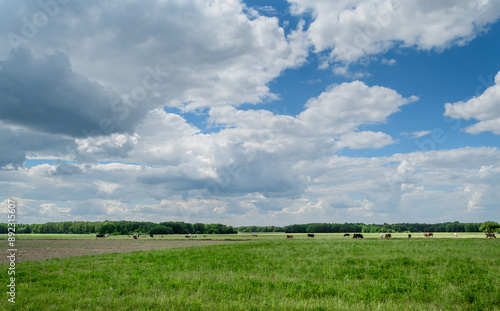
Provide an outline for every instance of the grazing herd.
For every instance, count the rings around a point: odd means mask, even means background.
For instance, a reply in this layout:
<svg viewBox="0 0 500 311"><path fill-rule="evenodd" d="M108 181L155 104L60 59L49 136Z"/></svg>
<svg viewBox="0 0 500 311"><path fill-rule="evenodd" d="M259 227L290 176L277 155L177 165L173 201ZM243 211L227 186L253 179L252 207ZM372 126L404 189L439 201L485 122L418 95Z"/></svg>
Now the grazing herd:
<svg viewBox="0 0 500 311"><path fill-rule="evenodd" d="M379 237L382 238L392 238L392 237L391 233L386 233L385 236L382 232ZM423 234L425 238L429 238L434 236L432 232L425 232ZM363 234L354 233L353 235L353 239L356 239L363 238ZM493 233L486 232L486 238L496 238L495 234ZM108 234L96 234L96 239L99 238L105 238L109 236ZM141 236L138 234L133 234L132 236L128 234L128 238L133 237L133 239L137 239ZM307 236L309 238L314 238L316 234L310 233L308 233ZM186 235L185 234L185 238L197 238L197 236L193 236L190 234ZM345 237L350 237L350 233L346 233L342 236ZM288 235L287 233L286 237L287 239L292 238L293 238L293 235ZM454 232L453 236L458 239L458 234ZM154 234L149 234L150 238L154 238ZM409 239L413 236L410 234L408 234L407 238ZM257 234L252 234L252 237L257 237ZM158 238L163 238L163 235L159 235ZM203 235L204 238L207 235ZM144 235L143 237L148 237Z"/></svg>
<svg viewBox="0 0 500 311"><path fill-rule="evenodd" d="M387 234L380 233L380 238L384 239L392 238L392 234L390 233L385 233ZM427 233L423 233L424 237L427 238L434 237L433 232L425 232ZM363 238L363 235L361 234L354 233L353 236L354 239ZM486 238L496 238L495 234L493 233L486 233ZM314 238L315 234L307 234L307 238L308 237ZM345 237L350 237L350 233L346 233L342 236ZM454 238L458 238L458 234L454 232L453 236ZM408 234L407 238L410 239L412 238L412 234ZM285 237L289 238L293 238L293 235L288 235Z"/></svg>

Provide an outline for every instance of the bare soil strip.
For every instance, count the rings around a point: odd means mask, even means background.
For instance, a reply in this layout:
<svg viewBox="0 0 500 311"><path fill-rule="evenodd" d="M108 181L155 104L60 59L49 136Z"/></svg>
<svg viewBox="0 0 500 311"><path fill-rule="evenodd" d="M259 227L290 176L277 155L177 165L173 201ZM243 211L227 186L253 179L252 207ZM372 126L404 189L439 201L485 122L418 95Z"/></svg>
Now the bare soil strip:
<svg viewBox="0 0 500 311"><path fill-rule="evenodd" d="M27 239L17 241L16 262L29 261L38 261L53 258L75 257L79 256L109 253L128 252L144 250L165 249L179 247L186 247L225 243L230 243L230 241L200 240L190 240L186 241L178 240L142 240L108 239L62 240ZM0 256L0 263L8 263L8 258L5 256Z"/></svg>

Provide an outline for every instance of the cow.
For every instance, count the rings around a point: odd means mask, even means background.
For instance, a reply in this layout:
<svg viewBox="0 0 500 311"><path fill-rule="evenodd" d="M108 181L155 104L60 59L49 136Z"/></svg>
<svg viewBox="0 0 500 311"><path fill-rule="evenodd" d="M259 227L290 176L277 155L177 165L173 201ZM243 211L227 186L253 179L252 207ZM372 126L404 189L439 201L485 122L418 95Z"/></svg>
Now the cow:
<svg viewBox="0 0 500 311"><path fill-rule="evenodd" d="M185 238L190 238L192 236L188 235L185 235Z"/></svg>
<svg viewBox="0 0 500 311"><path fill-rule="evenodd" d="M363 235L361 234L353 234L353 238L363 238Z"/></svg>
<svg viewBox="0 0 500 311"><path fill-rule="evenodd" d="M351 234L347 233L342 236L344 237L349 237L350 235Z"/></svg>
<svg viewBox="0 0 500 311"><path fill-rule="evenodd" d="M134 240L135 239L138 239L138 236L137 235L133 235Z"/></svg>
<svg viewBox="0 0 500 311"><path fill-rule="evenodd" d="M257 234L252 234L252 237L257 237Z"/></svg>
<svg viewBox="0 0 500 311"><path fill-rule="evenodd" d="M155 236L152 234L150 234L150 237L153 238Z"/></svg>
<svg viewBox="0 0 500 311"><path fill-rule="evenodd" d="M411 238L411 234L408 234L408 238L410 239Z"/></svg>
<svg viewBox="0 0 500 311"><path fill-rule="evenodd" d="M102 234L97 234L96 236L96 240L98 238L105 238L106 236Z"/></svg>
<svg viewBox="0 0 500 311"><path fill-rule="evenodd" d="M293 238L293 235L287 235L286 238Z"/></svg>
<svg viewBox="0 0 500 311"><path fill-rule="evenodd" d="M454 237L457 238L458 238L458 234L456 233L454 233Z"/></svg>
<svg viewBox="0 0 500 311"><path fill-rule="evenodd" d="M384 238L384 236L382 232L380 235L380 238Z"/></svg>
<svg viewBox="0 0 500 311"><path fill-rule="evenodd" d="M486 238L496 238L495 234L493 233L486 233Z"/></svg>
<svg viewBox="0 0 500 311"><path fill-rule="evenodd" d="M431 232L429 233L424 233L424 237L433 237L433 233Z"/></svg>
<svg viewBox="0 0 500 311"><path fill-rule="evenodd" d="M308 237L314 238L315 236L315 234L307 234Z"/></svg>
<svg viewBox="0 0 500 311"><path fill-rule="evenodd" d="M206 237L206 235L203 235L203 237Z"/></svg>
<svg viewBox="0 0 500 311"><path fill-rule="evenodd" d="M390 233L386 233L385 236L385 238L391 238L392 237Z"/></svg>
<svg viewBox="0 0 500 311"><path fill-rule="evenodd" d="M108 237L110 235L106 234L105 233L104 237Z"/></svg>

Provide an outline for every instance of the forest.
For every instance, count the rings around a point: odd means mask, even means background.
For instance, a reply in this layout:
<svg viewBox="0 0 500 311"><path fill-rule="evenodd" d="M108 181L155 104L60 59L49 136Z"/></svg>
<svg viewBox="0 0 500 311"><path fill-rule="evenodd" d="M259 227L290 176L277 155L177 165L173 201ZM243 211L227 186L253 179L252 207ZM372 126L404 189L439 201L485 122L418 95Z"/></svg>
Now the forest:
<svg viewBox="0 0 500 311"><path fill-rule="evenodd" d="M298 233L392 233L415 232L480 232L480 227L483 223L461 223L456 221L451 222L432 224L418 223L378 224L348 223L339 224L337 223L321 223L299 224L290 225L283 227L265 226L263 227L255 226L237 227L238 232L275 232Z"/></svg>
<svg viewBox="0 0 500 311"><path fill-rule="evenodd" d="M275 232L298 233L392 233L415 232L480 232L481 223L470 223L450 222L433 224L419 223L377 224L349 223L316 223L287 225L283 227L275 226L246 226L234 227L221 224L212 224L176 222L162 222L158 223L129 221L106 221L93 222L85 221L68 222L50 222L43 224L16 224L16 233L53 233L76 234L109 234L113 235L142 234L235 234L239 232ZM0 223L0 233L8 233L8 226L4 223Z"/></svg>
<svg viewBox="0 0 500 311"><path fill-rule="evenodd" d="M106 221L89 222L87 221L67 222L50 222L43 224L16 224L16 233L50 233L73 234L106 234L117 235L140 234L234 234L238 233L236 229L230 226L219 224L209 224L195 223L195 224L180 222L163 222L159 223L147 222L123 221ZM0 233L8 233L7 224L0 224Z"/></svg>

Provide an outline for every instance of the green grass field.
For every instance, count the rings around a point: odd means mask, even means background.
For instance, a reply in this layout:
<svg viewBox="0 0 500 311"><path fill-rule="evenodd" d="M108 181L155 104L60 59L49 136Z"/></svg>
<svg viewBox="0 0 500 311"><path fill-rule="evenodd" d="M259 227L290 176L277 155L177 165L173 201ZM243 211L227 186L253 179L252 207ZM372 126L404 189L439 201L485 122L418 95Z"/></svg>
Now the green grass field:
<svg viewBox="0 0 500 311"><path fill-rule="evenodd" d="M261 234L252 240L250 233L228 236L206 236L210 238L241 240L233 243L87 256L20 262L16 264L16 310L500 310L500 245L498 239L487 239L478 234L461 235L456 239L441 233L434 238L418 238L406 239L404 234L395 234L393 239L378 239L375 233L362 240L342 238L340 234L323 234L309 240L304 234L294 234L294 239L285 239L283 234ZM7 265L3 263L1 276L2 284L8 285ZM78 237L58 235L53 242ZM6 292L1 307L10 310ZM33 238L20 236L18 243L22 245L22 240ZM183 238L179 236L168 236L173 240ZM119 241L128 237L110 237ZM92 239L91 235L79 238Z"/></svg>

